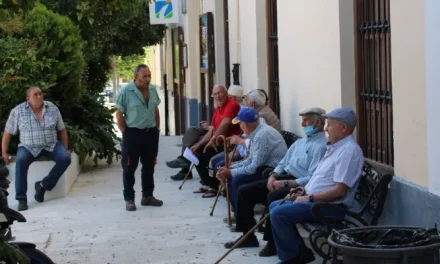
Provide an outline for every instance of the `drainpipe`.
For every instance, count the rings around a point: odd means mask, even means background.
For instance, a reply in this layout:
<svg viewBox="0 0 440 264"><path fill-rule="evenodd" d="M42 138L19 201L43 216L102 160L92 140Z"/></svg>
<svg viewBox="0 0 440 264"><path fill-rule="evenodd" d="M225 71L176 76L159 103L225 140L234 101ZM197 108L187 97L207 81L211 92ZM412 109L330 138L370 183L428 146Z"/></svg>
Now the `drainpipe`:
<svg viewBox="0 0 440 264"><path fill-rule="evenodd" d="M239 0L236 0L236 63L233 64L233 70L232 68L233 78L233 84L236 85L240 85L240 68L239 70L240 64L240 51L241 47L240 36L240 23L239 19L240 19L239 13L240 11Z"/></svg>

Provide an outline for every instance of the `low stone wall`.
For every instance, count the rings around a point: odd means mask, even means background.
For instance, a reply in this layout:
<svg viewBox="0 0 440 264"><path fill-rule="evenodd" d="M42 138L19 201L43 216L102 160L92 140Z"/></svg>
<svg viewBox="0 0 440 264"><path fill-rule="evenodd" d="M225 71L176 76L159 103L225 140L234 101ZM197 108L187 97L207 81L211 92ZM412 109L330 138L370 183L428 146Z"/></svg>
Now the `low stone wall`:
<svg viewBox="0 0 440 264"><path fill-rule="evenodd" d="M394 178L390 185L389 192L385 204L384 210L379 222L380 225L396 225L415 226L429 228L433 228L435 225L440 223L440 197L428 191L427 189L410 182L406 181L394 175Z"/></svg>
<svg viewBox="0 0 440 264"><path fill-rule="evenodd" d="M79 159L78 154L72 153L71 158L71 164L63 175L58 182L55 188L51 191L45 193L45 200L50 200L65 197L68 193L72 185L80 173L81 171L81 166L79 163ZM31 164L28 173L28 192L27 190L28 203L36 202L34 199L35 190L34 186L35 182L43 179L49 172L55 164L53 161L41 160L37 160ZM9 179L11 182L10 186L8 190L9 194L8 198L9 206L18 204L15 198L15 162L12 162L7 166L10 172L9 175Z"/></svg>

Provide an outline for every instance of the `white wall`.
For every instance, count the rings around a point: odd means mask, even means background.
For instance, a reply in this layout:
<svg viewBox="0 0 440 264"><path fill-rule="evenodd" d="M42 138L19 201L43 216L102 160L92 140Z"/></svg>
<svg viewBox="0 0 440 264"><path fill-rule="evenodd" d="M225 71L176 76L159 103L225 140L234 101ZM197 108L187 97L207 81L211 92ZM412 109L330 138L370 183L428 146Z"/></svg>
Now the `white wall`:
<svg viewBox="0 0 440 264"><path fill-rule="evenodd" d="M231 71L233 63L240 63L240 81L245 91L259 88L267 90L267 41L266 18L266 0L229 0L229 35ZM239 1L239 24L237 25L237 17L236 11L237 9L237 1ZM239 27L239 45L237 46L237 26ZM237 47L240 55L237 57ZM231 84L233 79L231 73Z"/></svg>
<svg viewBox="0 0 440 264"><path fill-rule="evenodd" d="M427 157L426 120L426 78L425 53L424 6L421 1L403 0L391 0L390 4L391 36L392 79L393 93L394 153L394 161L395 175L425 187L428 187ZM408 18L411 18L411 23L408 23Z"/></svg>
<svg viewBox="0 0 440 264"><path fill-rule="evenodd" d="M298 113L310 107L320 107L328 111L343 105L354 106L355 99L354 94L355 87L354 78L354 54L352 46L354 45L353 28L353 14L352 1L304 0L278 0L278 34L280 77L280 88L281 120L283 129L302 134Z"/></svg>
<svg viewBox="0 0 440 264"><path fill-rule="evenodd" d="M429 190L437 195L440 195L440 139L439 135L440 127L439 119L440 105L438 101L440 98L440 42L440 32L438 28L440 24L440 18L437 13L440 9L440 1L436 0L425 0L425 7L424 5L425 17L424 23L425 29L425 39L426 65L426 94L427 102L426 106L427 116L427 134L428 158Z"/></svg>

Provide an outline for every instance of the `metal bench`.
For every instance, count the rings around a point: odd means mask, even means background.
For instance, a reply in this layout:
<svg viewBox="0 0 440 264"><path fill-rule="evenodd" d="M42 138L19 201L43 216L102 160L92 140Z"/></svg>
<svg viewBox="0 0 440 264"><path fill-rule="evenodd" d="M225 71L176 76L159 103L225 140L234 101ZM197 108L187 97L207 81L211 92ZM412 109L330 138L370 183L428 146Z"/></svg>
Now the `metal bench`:
<svg viewBox="0 0 440 264"><path fill-rule="evenodd" d="M381 174L367 161L364 166L358 189L356 194L355 199L361 205L361 209L355 212L351 211L343 207L326 203L317 203L311 208L312 214L322 223L305 223L301 224L305 230L309 232L309 237L310 243L314 251L323 258L323 264L334 258L336 263L337 252L332 250L328 242L328 238L333 229L339 230L353 227L377 225L379 219L382 214L386 197L388 193L388 186L393 177L391 174ZM345 212L344 219L325 216L321 213L321 209L331 209Z"/></svg>

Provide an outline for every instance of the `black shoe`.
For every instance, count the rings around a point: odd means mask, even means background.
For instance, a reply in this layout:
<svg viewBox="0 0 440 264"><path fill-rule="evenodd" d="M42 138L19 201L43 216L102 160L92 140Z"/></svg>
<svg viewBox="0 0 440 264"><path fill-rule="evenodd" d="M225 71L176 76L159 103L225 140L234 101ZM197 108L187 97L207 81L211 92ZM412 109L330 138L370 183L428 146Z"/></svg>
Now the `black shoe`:
<svg viewBox="0 0 440 264"><path fill-rule="evenodd" d="M18 204L19 202L17 210L20 211L24 211L28 209L27 201L25 200L18 200Z"/></svg>
<svg viewBox="0 0 440 264"><path fill-rule="evenodd" d="M178 157L178 158L172 161L170 161L166 162L166 165L171 168L175 169L180 168L189 168L191 164L190 163L187 159L181 156Z"/></svg>
<svg viewBox="0 0 440 264"><path fill-rule="evenodd" d="M182 170L177 173L177 174L170 177L173 180L177 181L184 180L185 177L187 173L187 171L183 170ZM192 172L190 172L187 178L188 179L193 179L193 177Z"/></svg>
<svg viewBox="0 0 440 264"><path fill-rule="evenodd" d="M304 244L302 244L300 250L300 258L303 264L304 263L309 263L315 260L315 257L313 251Z"/></svg>
<svg viewBox="0 0 440 264"><path fill-rule="evenodd" d="M264 248L259 252L259 256L262 257L268 257L272 256L277 255L277 252L276 247L274 242L268 242Z"/></svg>
<svg viewBox="0 0 440 264"><path fill-rule="evenodd" d="M126 210L129 211L136 211L136 205L134 204L134 200L127 200L125 201L126 205Z"/></svg>
<svg viewBox="0 0 440 264"><path fill-rule="evenodd" d="M235 248L255 247L259 247L259 243L257 237L253 234L251 235L250 235ZM224 244L224 247L228 249L232 248L243 236L240 236L237 240L232 242L228 242Z"/></svg>
<svg viewBox="0 0 440 264"><path fill-rule="evenodd" d="M44 195L46 190L41 186L41 181L37 181L35 184L35 194L34 196L35 200L41 203L44 202Z"/></svg>
<svg viewBox="0 0 440 264"><path fill-rule="evenodd" d="M303 244L300 248L300 252L299 256L296 257L285 261L281 261L277 264L306 264L311 262L315 260L315 258L313 252L308 247Z"/></svg>

